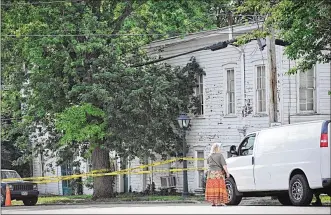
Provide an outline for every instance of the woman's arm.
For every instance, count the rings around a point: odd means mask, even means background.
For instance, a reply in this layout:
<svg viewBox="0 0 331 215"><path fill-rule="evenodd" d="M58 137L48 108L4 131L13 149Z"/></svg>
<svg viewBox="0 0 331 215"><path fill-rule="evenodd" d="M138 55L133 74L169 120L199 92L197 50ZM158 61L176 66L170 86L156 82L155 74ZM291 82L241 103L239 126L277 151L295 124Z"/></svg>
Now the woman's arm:
<svg viewBox="0 0 331 215"><path fill-rule="evenodd" d="M227 167L227 165L223 165L223 168L226 173L226 178L229 178L230 177Z"/></svg>
<svg viewBox="0 0 331 215"><path fill-rule="evenodd" d="M227 164L222 154L221 157L220 162L226 174L226 178L229 178L229 173L227 168Z"/></svg>

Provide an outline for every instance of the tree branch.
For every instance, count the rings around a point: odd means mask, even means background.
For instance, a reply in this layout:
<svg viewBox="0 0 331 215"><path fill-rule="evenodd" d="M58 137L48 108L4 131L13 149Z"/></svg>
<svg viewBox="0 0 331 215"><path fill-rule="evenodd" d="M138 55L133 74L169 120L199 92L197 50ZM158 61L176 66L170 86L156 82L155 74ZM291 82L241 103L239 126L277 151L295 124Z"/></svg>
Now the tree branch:
<svg viewBox="0 0 331 215"><path fill-rule="evenodd" d="M132 0L128 0L127 3L128 3L125 8L122 14L113 22L115 25L114 29L112 33L112 35L116 34L120 31L121 27L125 20L133 11L133 2Z"/></svg>

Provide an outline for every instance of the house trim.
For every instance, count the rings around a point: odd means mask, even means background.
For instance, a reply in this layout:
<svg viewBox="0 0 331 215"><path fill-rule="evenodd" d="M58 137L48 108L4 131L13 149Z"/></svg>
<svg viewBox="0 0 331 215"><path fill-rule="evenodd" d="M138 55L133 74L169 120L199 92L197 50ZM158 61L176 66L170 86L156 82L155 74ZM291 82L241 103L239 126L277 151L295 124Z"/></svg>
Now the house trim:
<svg viewBox="0 0 331 215"><path fill-rule="evenodd" d="M270 85L268 81L269 79L269 73L267 69L267 66L269 66L262 61L264 60L257 60L254 62L258 62L253 66L254 68L253 75L254 79L253 83L254 91L253 98L253 102L254 106L253 107L253 115L256 116L267 116L269 112L269 105L268 107L269 101L269 91ZM266 105L266 109L265 112L258 112L257 91L256 92L257 84L257 67L259 66L264 66L265 68L265 91L266 97L265 95L266 102L265 100Z"/></svg>
<svg viewBox="0 0 331 215"><path fill-rule="evenodd" d="M220 65L223 67L227 65L238 65L238 63L236 62L227 62L227 63Z"/></svg>
<svg viewBox="0 0 331 215"><path fill-rule="evenodd" d="M203 114L199 114L194 116L195 119L203 119L205 118L206 108L206 103L205 88L205 82L206 84L205 80L206 74L203 75L202 73L203 80L202 83L203 88L202 92L203 100ZM198 96L197 91L197 87L195 87L194 91L194 95L197 96ZM197 86L200 86L200 82L196 83L199 85ZM201 108L201 103L200 106ZM200 78L199 76L198 78Z"/></svg>
<svg viewBox="0 0 331 215"><path fill-rule="evenodd" d="M224 99L224 117L228 118L237 117L236 112L237 114L236 108L237 110L237 102L236 104L237 96L237 87L236 80L237 68L238 67L234 66L238 64L230 63L224 64L229 66L223 68L223 83L224 89L223 93ZM233 70L234 72L234 113L229 113L228 110L228 106L229 104L227 91L228 83L227 70ZM232 68L230 65L233 65Z"/></svg>

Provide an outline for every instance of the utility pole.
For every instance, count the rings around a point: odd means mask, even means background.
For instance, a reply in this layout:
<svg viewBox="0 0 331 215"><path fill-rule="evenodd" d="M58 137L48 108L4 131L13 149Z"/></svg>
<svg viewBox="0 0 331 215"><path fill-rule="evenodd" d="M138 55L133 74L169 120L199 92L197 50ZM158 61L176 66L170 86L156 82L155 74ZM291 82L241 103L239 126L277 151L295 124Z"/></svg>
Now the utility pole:
<svg viewBox="0 0 331 215"><path fill-rule="evenodd" d="M270 86L269 95L269 124L270 126L278 122L277 95L277 74L276 61L275 42L274 31L272 28L271 32L271 36L267 37L267 41L268 59L268 66L269 82Z"/></svg>
<svg viewBox="0 0 331 215"><path fill-rule="evenodd" d="M232 12L230 11L228 11L228 17L229 31L229 40L232 40L233 38L233 21Z"/></svg>

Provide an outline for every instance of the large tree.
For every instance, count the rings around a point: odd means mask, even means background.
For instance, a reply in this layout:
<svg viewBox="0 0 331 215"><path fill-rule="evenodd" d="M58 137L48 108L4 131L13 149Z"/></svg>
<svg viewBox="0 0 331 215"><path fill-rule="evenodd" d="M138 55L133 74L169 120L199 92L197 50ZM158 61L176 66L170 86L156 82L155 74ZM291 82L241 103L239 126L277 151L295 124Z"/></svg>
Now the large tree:
<svg viewBox="0 0 331 215"><path fill-rule="evenodd" d="M3 1L2 12L2 77L9 90L3 93L3 98L14 100L13 105L20 105L16 113L9 113L25 131L33 131L36 126L43 126L39 134L48 133L48 140L34 144L43 153L47 149L57 152L63 162L67 156L84 155L91 151L93 169L110 169L109 150L117 151L120 157L152 156L154 152L165 155L176 150L178 139L175 118L180 111L194 111L194 104L196 100L192 95L195 84L195 75L202 71L194 60L185 69L173 68L164 64L133 68L129 67L148 58L139 48L153 40L215 27L215 22L207 15L210 11L209 1L163 1L133 0L123 1L85 0L69 2L44 2L28 0L24 1ZM111 177L97 177L94 181L94 198L112 197ZM12 140L26 140L20 142L20 146L28 146L30 132L23 132L20 137ZM10 104L5 110L10 111Z"/></svg>

